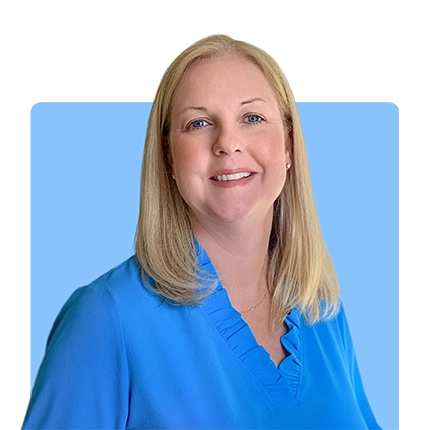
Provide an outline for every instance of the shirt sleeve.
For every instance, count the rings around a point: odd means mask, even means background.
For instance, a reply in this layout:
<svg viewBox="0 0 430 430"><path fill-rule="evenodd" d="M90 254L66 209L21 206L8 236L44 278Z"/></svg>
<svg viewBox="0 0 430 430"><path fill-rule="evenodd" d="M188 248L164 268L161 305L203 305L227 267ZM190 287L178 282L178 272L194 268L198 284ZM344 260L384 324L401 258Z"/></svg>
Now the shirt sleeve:
<svg viewBox="0 0 430 430"><path fill-rule="evenodd" d="M369 429L381 430L381 428L378 424L375 418L367 398L359 370L350 332L343 306L342 304L338 317L339 324L342 336L351 377L356 396L356 398Z"/></svg>
<svg viewBox="0 0 430 430"><path fill-rule="evenodd" d="M97 286L83 287L75 291L63 307L54 324L48 339L46 351L35 382L22 429L125 429L128 415L128 404L129 382L127 360L120 317L114 297L108 289Z"/></svg>

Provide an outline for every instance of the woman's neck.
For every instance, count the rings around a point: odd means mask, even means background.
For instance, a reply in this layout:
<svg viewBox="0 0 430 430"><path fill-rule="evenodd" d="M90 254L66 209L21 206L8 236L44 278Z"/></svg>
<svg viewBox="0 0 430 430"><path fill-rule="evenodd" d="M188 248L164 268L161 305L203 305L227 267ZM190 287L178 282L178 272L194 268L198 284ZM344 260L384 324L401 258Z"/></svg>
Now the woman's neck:
<svg viewBox="0 0 430 430"><path fill-rule="evenodd" d="M268 214L265 219L244 221L233 223L212 222L205 218L203 222L192 216L191 221L193 232L196 238L206 251L220 278L223 285L228 292L233 305L237 308L245 308L256 303L267 291L268 248L272 223L272 214Z"/></svg>

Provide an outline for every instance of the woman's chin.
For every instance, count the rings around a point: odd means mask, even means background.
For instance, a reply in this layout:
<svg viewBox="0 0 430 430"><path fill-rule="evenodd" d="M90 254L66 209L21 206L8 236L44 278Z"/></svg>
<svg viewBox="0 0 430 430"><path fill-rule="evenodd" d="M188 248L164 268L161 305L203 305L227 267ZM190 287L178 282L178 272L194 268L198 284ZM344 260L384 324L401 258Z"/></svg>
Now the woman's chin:
<svg viewBox="0 0 430 430"><path fill-rule="evenodd" d="M233 203L215 205L204 213L194 214L194 218L202 219L203 223L207 223L208 220L212 220L214 224L236 225L240 226L254 222L257 224L271 217L273 212L273 205L269 205L264 208L254 204L250 205L245 204L242 202L237 202Z"/></svg>

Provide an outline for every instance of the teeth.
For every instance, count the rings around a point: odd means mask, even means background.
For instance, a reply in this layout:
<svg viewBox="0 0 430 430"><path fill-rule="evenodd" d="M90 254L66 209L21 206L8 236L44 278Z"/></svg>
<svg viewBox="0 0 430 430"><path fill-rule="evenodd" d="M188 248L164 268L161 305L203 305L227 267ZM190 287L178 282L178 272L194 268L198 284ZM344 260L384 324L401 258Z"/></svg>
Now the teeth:
<svg viewBox="0 0 430 430"><path fill-rule="evenodd" d="M219 181L229 181L236 180L248 177L252 174L249 172L239 172L241 173L229 174L224 174L216 176L216 180Z"/></svg>

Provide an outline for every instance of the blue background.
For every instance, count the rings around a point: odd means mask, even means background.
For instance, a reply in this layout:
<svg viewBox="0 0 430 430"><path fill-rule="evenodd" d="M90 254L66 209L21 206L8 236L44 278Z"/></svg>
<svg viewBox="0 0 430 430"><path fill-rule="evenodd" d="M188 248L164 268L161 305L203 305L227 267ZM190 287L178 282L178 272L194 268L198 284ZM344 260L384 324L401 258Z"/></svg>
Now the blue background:
<svg viewBox="0 0 430 430"><path fill-rule="evenodd" d="M31 380L32 386L43 355L49 330L61 307L75 289L90 282L132 255L138 212L141 162L147 121L152 103L37 103L31 111ZM347 315L366 392L379 424L385 429L398 429L399 367L398 259L399 251L398 165L399 161L399 111L392 103L298 103L307 146L313 186L323 233L338 273L343 301Z"/></svg>

